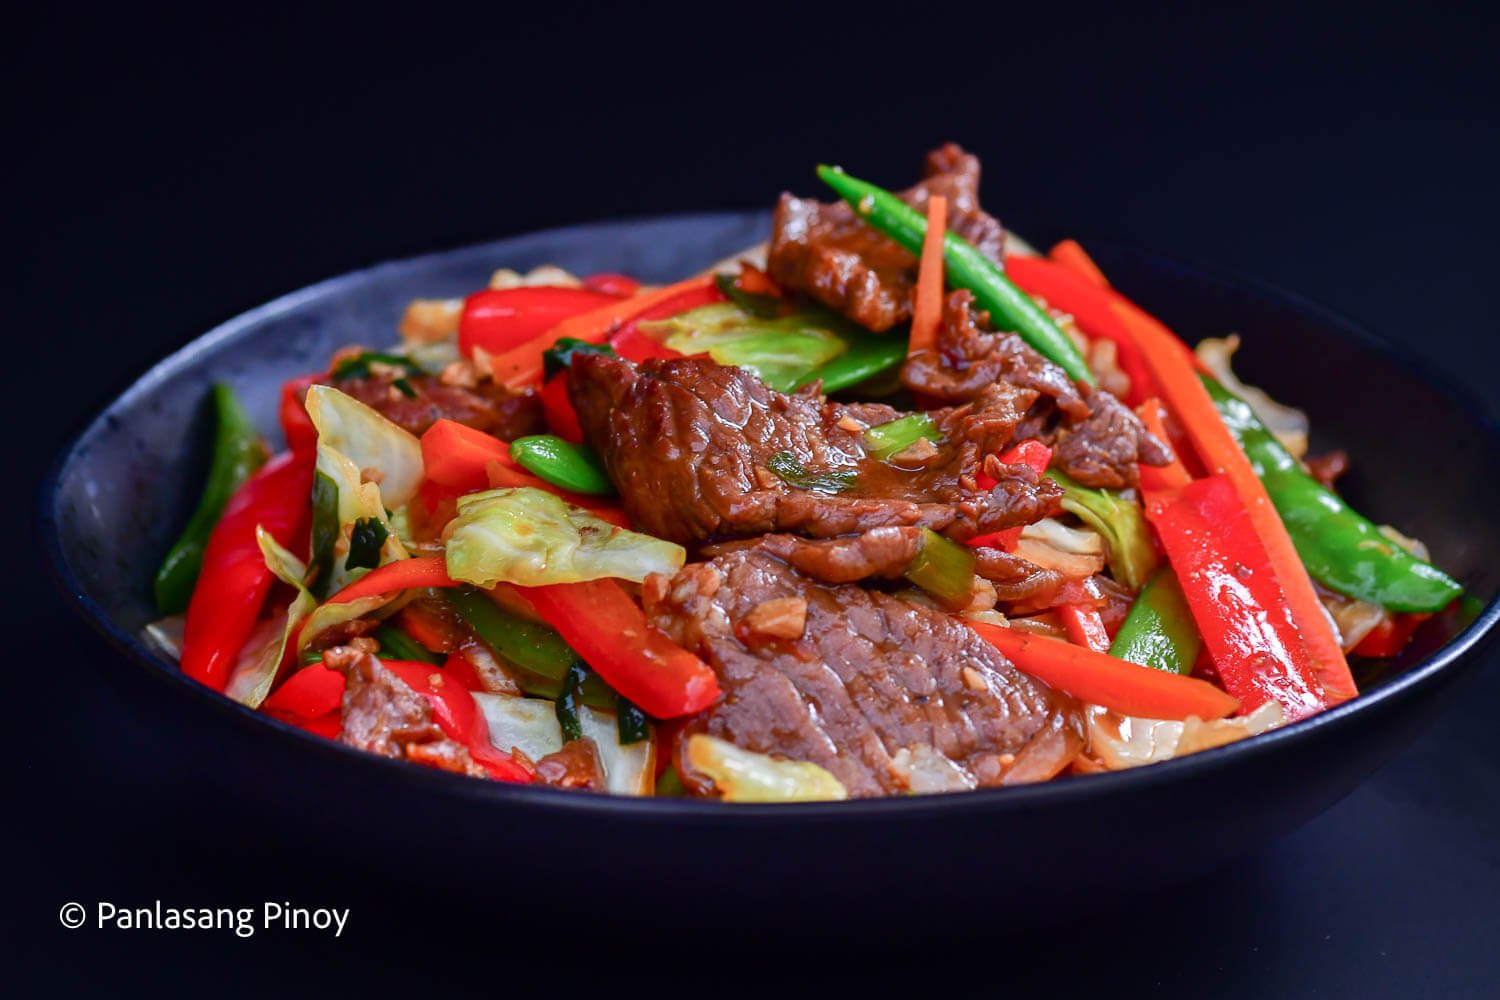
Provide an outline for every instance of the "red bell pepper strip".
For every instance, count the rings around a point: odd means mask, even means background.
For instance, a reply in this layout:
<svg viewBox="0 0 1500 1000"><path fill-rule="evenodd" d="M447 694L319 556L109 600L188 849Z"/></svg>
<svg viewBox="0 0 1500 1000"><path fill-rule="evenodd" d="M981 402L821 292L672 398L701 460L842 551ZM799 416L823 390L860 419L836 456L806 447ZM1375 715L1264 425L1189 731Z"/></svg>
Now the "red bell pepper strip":
<svg viewBox="0 0 1500 1000"><path fill-rule="evenodd" d="M633 316L609 337L609 343L618 355L638 363L653 358L676 358L682 355L639 330L639 323L670 318L708 304L725 301L726 297L716 283L698 284L688 282L679 293L661 301Z"/></svg>
<svg viewBox="0 0 1500 1000"><path fill-rule="evenodd" d="M1126 324L1153 375L1161 397L1183 427L1209 474L1226 476L1249 515L1249 521L1260 540L1312 662L1313 672L1333 705L1358 694L1339 641L1287 530L1250 462L1223 421L1198 375L1194 356L1170 330L1123 297L1110 292L1112 307Z"/></svg>
<svg viewBox="0 0 1500 1000"><path fill-rule="evenodd" d="M1078 645L1100 653L1107 653L1110 646L1110 638L1101 614L1097 607L1077 604L1061 604L1056 609L1071 640Z"/></svg>
<svg viewBox="0 0 1500 1000"><path fill-rule="evenodd" d="M614 295L620 297L628 297L638 294L641 285L639 281L627 275L608 273L600 273L585 277L582 281L583 288L593 291Z"/></svg>
<svg viewBox="0 0 1500 1000"><path fill-rule="evenodd" d="M462 493L482 490L490 487L487 466L492 460L513 466L507 444L491 435L449 419L439 419L420 437L425 479Z"/></svg>
<svg viewBox="0 0 1500 1000"><path fill-rule="evenodd" d="M1086 702L1100 705L1122 714L1153 719L1185 719L1192 715L1206 721L1227 717L1240 706L1236 698L1205 681L1137 665L1068 642L984 622L968 622L969 627L1011 659L1023 671Z"/></svg>
<svg viewBox="0 0 1500 1000"><path fill-rule="evenodd" d="M490 742L488 724L476 705L469 689L442 668L421 662L382 660L382 664L416 692L427 698L432 707L433 717L446 736L465 747L474 761L487 769L493 779L528 784L532 779L532 772L512 756L501 752Z"/></svg>
<svg viewBox="0 0 1500 1000"><path fill-rule="evenodd" d="M608 342L618 356L638 364L653 359L670 359L682 357L681 353L670 348L641 332L635 325L632 324L612 336Z"/></svg>
<svg viewBox="0 0 1500 1000"><path fill-rule="evenodd" d="M261 525L282 545L295 550L307 534L314 463L312 453L285 452L271 460L242 485L229 500L205 547L202 569L187 611L180 666L185 675L215 690L222 691L238 655L250 635L274 579L258 545L256 528Z"/></svg>
<svg viewBox="0 0 1500 1000"><path fill-rule="evenodd" d="M618 693L655 718L670 718L694 714L708 707L721 695L715 674L700 658L670 641L667 636L648 625L641 607L612 579L601 580L518 589L572 649Z"/></svg>
<svg viewBox="0 0 1500 1000"><path fill-rule="evenodd" d="M578 444L583 442L583 433L577 415L568 396L568 373L560 370L545 382L539 396L543 415L549 429L556 435L572 443Z"/></svg>
<svg viewBox="0 0 1500 1000"><path fill-rule="evenodd" d="M1111 287L1109 281L1093 260L1077 242L1071 239L1065 239L1054 245L1048 254L1049 258L1061 266L1086 279L1096 286L1103 288Z"/></svg>
<svg viewBox="0 0 1500 1000"><path fill-rule="evenodd" d="M1195 482L1174 493L1147 493L1145 513L1157 532L1224 687L1250 712L1271 699L1281 704L1289 720L1297 720L1327 708L1331 701L1319 679L1275 571L1245 507L1227 476L1215 475Z"/></svg>
<svg viewBox="0 0 1500 1000"><path fill-rule="evenodd" d="M1134 406L1157 394L1155 382L1139 346L1124 323L1112 309L1110 295L1107 290L1055 262L1041 258L1015 256L1006 258L1005 272L1016 285L1029 294L1044 299L1048 305L1070 314L1088 337L1111 340L1116 346L1119 367L1130 377L1131 387L1125 398L1128 404Z"/></svg>
<svg viewBox="0 0 1500 1000"><path fill-rule="evenodd" d="M1383 658L1396 656L1404 649L1422 623L1433 616L1429 613L1407 613L1389 614L1351 650L1357 655L1371 657Z"/></svg>
<svg viewBox="0 0 1500 1000"><path fill-rule="evenodd" d="M488 289L472 294L466 299L459 323L458 346L463 356L472 358L476 347L492 355L502 354L543 334L565 320L619 302L618 294L583 288L545 286L523 286L504 289Z"/></svg>
<svg viewBox="0 0 1500 1000"><path fill-rule="evenodd" d="M513 388L537 384L543 374L543 353L561 338L573 338L596 344L605 342L628 322L690 291L713 286L712 276L695 278L623 300L617 300L592 311L566 319L537 336L491 358L491 367L496 380Z"/></svg>
<svg viewBox="0 0 1500 1000"><path fill-rule="evenodd" d="M1044 473L1051 460L1053 450L1038 440L1028 440L1014 446L998 457L1003 465L1024 465L1031 468L1039 475ZM1016 527L972 537L965 542L970 546L998 548L1007 551L1013 551L1024 528ZM977 485L984 490L991 489L998 483L981 469L975 475Z"/></svg>
<svg viewBox="0 0 1500 1000"><path fill-rule="evenodd" d="M459 585L447 573L445 560L441 557L431 557L400 559L376 568L328 598L327 603L346 603L365 597L412 589L453 587Z"/></svg>
<svg viewBox="0 0 1500 1000"><path fill-rule="evenodd" d="M279 409L279 417L288 449L294 452L312 451L316 448L318 433L305 408L305 398L308 390L312 385L325 382L327 377L321 373L313 373L290 380L283 384Z"/></svg>
<svg viewBox="0 0 1500 1000"><path fill-rule="evenodd" d="M300 725L339 710L345 687L345 680L342 674L319 663L301 668L286 679L262 704L262 710L285 721Z"/></svg>

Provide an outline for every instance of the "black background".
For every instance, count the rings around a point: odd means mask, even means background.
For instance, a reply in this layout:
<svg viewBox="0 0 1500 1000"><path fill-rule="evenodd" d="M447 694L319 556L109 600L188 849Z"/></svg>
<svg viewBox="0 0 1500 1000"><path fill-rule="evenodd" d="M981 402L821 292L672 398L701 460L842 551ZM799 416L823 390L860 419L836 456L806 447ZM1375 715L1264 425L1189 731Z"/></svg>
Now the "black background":
<svg viewBox="0 0 1500 1000"><path fill-rule="evenodd" d="M61 9L15 24L5 68L12 275L4 398L20 473L10 491L29 504L47 461L89 414L162 355L228 316L321 277L396 256L591 218L766 206L783 187L813 194L812 164L825 159L892 186L907 182L929 145L956 138L983 156L985 202L1016 230L1042 242L1067 234L1119 237L1252 273L1306 293L1419 350L1472 389L1492 398L1496 367L1500 136L1492 29L1476 8L1198 11L1094 13L1077 4L960 14L929 5L775 9L742 3L675 11L537 4L479 21L421 5L391 19L367 10L319 20L227 6L160 20ZM1145 899L1109 899L1078 925L996 942L975 926L919 942L912 932L942 926L941 914L917 914L888 941L728 947L723 941L649 938L651 905L642 905L641 935L581 935L528 920L524 900L498 900L486 914L461 913L362 876L299 865L297 830L264 830L193 802L192 733L107 679L113 654L62 607L27 552L2 586L12 623L10 769L21 781L8 905L26 981L66 989L302 993L335 982L392 991L513 993L515 976L545 976L550 989L717 989L767 980L783 991L806 964L806 982L849 990L876 971L875 985L945 991L971 975L991 994L1017 985L1249 994L1493 995L1500 892L1500 773L1492 748L1500 675L1493 662L1417 744L1325 817L1222 874ZM55 914L68 899L154 900L248 906L266 898L355 907L346 936L64 933ZM270 845L277 864L247 863L237 844Z"/></svg>

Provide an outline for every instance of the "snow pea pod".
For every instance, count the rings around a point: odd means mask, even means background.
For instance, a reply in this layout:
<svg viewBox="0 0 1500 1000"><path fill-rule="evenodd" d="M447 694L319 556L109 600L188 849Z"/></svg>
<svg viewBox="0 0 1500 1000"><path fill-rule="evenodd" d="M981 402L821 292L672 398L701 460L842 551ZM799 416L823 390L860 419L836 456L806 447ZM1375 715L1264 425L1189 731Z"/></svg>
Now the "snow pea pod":
<svg viewBox="0 0 1500 1000"><path fill-rule="evenodd" d="M1190 673L1202 645L1195 623L1175 574L1166 567L1148 581L1136 598L1109 649L1109 655L1137 664L1184 675Z"/></svg>
<svg viewBox="0 0 1500 1000"><path fill-rule="evenodd" d="M1209 375L1200 375L1215 406L1261 480L1309 574L1321 584L1340 593L1402 612L1437 612L1462 594L1462 586L1435 567L1416 557L1382 534L1372 522L1348 506L1340 497L1317 482L1258 419L1249 405Z"/></svg>
<svg viewBox="0 0 1500 1000"><path fill-rule="evenodd" d="M575 493L590 495L612 495L615 491L598 457L587 446L576 445L554 435L544 434L519 438L511 442L509 448L511 457L524 468L545 481Z"/></svg>
<svg viewBox="0 0 1500 1000"><path fill-rule="evenodd" d="M960 236L949 230L943 241L946 283L972 292L979 308L988 311L999 328L1014 330L1030 345L1065 370L1072 379L1094 386L1096 380L1077 348L1038 303L1012 283L999 268ZM855 209L856 215L915 255L920 253L926 229L926 217L894 194L868 182L852 177L839 168L821 165L817 168L818 176Z"/></svg>

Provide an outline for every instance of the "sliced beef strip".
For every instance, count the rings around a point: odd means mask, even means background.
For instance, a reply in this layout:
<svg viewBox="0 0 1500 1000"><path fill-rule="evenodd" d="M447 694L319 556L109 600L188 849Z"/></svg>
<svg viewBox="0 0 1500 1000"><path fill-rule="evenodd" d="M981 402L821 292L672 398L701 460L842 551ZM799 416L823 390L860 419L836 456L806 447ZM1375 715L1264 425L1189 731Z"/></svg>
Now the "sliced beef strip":
<svg viewBox="0 0 1500 1000"><path fill-rule="evenodd" d="M488 378L478 379L471 385L445 383L440 376L422 375L407 376L406 382L416 395L408 396L394 384L400 377L398 372L381 372L365 377L339 380L334 383L340 390L380 412L388 419L415 435L420 435L439 419L449 419L508 441L546 431L539 398L534 390L513 390Z"/></svg>
<svg viewBox="0 0 1500 1000"><path fill-rule="evenodd" d="M1033 407L1014 429L1018 438L1040 437L1055 445L1054 465L1082 484L1090 487L1120 488L1138 483L1138 464L1160 465L1172 460L1171 449L1148 432L1138 417L1109 392L1074 383L1060 367L1047 360L1015 334L990 332L988 313L974 310L972 294L960 289L947 295L936 345L913 353L902 368L902 384L923 397L949 403L976 399L1004 384L1036 393Z"/></svg>
<svg viewBox="0 0 1500 1000"><path fill-rule="evenodd" d="M536 780L555 787L578 790L601 791L606 790L606 780L596 744L592 739L585 738L567 742L561 749L540 759L536 764Z"/></svg>
<svg viewBox="0 0 1500 1000"><path fill-rule="evenodd" d="M783 194L776 210L768 256L768 272L784 288L804 294L874 331L883 331L910 318L917 263L913 255L862 221L846 203L822 203ZM932 194L948 198L949 227L998 264L1002 259L1004 234L999 222L979 209L977 194L980 170L978 159L952 143L928 154L925 180L899 196L922 212Z"/></svg>
<svg viewBox="0 0 1500 1000"><path fill-rule="evenodd" d="M917 467L900 467L865 455L863 429L874 416L893 419L901 414L887 407L842 407L809 390L790 395L772 391L751 373L700 358L653 360L640 365L602 355L578 354L573 361L568 390L588 442L599 453L633 520L648 533L687 544L783 531L811 537L834 537L886 526L927 526L956 538L1032 523L1055 511L1061 490L1025 466L989 465L997 485L982 490L976 481L985 448L1006 437L1032 401L1028 392L1004 386L964 406L935 415L947 435L939 455ZM791 485L767 466L781 452L789 453L809 474L854 473L853 485L840 492Z"/></svg>
<svg viewBox="0 0 1500 1000"><path fill-rule="evenodd" d="M1116 489L1137 485L1139 481L1138 464L1160 466L1168 463L1174 458L1170 448L1149 432L1137 415L1106 390L1094 389L1087 392L1088 418L1065 426L1060 431L1055 445L1054 464L1069 476L1085 486Z"/></svg>
<svg viewBox="0 0 1500 1000"><path fill-rule="evenodd" d="M674 755L684 782L701 795L710 791L703 778L682 763L687 739L704 732L751 751L815 763L835 774L852 796L892 795L933 787L932 773L946 774L955 788L1046 780L1067 766L1082 746L1082 719L1078 703L1017 670L1004 656L951 616L895 597L849 585L816 584L764 551L738 551L685 567L672 578L650 577L644 591L648 620L683 646L701 654L716 672L725 698L689 721L674 735ZM806 622L798 638L768 637L744 626L768 601L804 601Z"/></svg>
<svg viewBox="0 0 1500 1000"><path fill-rule="evenodd" d="M804 575L823 583L848 583L872 579L900 578L920 549L920 527L880 527L858 535L827 539L809 539L787 534L768 534L756 539L706 546L701 552L710 557L751 549L769 553ZM987 546L975 548L977 576L989 580L999 601L1043 601L1052 596L1067 580L1055 570L1043 568L1009 552Z"/></svg>
<svg viewBox="0 0 1500 1000"><path fill-rule="evenodd" d="M368 651L349 647L336 647L325 651L323 661L325 666L343 673L347 681L341 710L342 726L340 742L371 753L472 776L486 776L485 770L473 761L465 747L445 736L433 718L431 706L427 699L416 692Z"/></svg>
<svg viewBox="0 0 1500 1000"><path fill-rule="evenodd" d="M960 403L970 399L987 387L1001 383L1034 390L1038 396L1052 401L1060 411L1076 418L1086 418L1089 410L1073 381L1063 369L1042 356L1015 333L990 332L988 312L974 310L974 296L966 289L951 290L944 301L942 319L934 346L913 352L900 373L905 387L925 398L946 403Z"/></svg>

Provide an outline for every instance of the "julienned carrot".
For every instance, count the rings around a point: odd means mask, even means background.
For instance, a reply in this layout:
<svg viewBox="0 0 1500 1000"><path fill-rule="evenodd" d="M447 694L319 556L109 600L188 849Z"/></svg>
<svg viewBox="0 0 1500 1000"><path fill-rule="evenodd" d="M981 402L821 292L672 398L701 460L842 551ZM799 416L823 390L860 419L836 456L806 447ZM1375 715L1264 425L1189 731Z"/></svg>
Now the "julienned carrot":
<svg viewBox="0 0 1500 1000"><path fill-rule="evenodd" d="M766 273L757 267L746 262L741 263L741 272L736 282L739 288L745 292L752 294L782 297L782 291Z"/></svg>
<svg viewBox="0 0 1500 1000"><path fill-rule="evenodd" d="M1136 340L1164 400L1184 428L1209 474L1225 474L1244 504L1286 598L1294 622L1306 646L1317 677L1333 705L1353 697L1358 692L1338 640L1285 527L1254 470L1223 421L1198 376L1191 352L1170 330L1122 296L1110 292L1112 307Z"/></svg>
<svg viewBox="0 0 1500 1000"><path fill-rule="evenodd" d="M443 557L425 557L398 560L372 570L367 574L329 598L327 603L346 603L365 597L418 588L453 587L458 585L448 574Z"/></svg>
<svg viewBox="0 0 1500 1000"><path fill-rule="evenodd" d="M1102 288L1109 288L1110 284L1105 275L1080 244L1071 239L1065 239L1056 244L1047 254L1050 259Z"/></svg>
<svg viewBox="0 0 1500 1000"><path fill-rule="evenodd" d="M943 257L943 237L946 232L947 198L933 194L928 200L926 229L919 262L918 280L915 288L913 313L909 343L909 353L932 348L935 344L941 319L944 284Z"/></svg>
<svg viewBox="0 0 1500 1000"><path fill-rule="evenodd" d="M1153 719L1185 719L1192 715L1206 721L1223 718L1238 710L1238 700L1208 682L1131 663L1064 641L982 622L968 622L969 626L1013 661L1024 672L1079 699L1128 715Z"/></svg>
<svg viewBox="0 0 1500 1000"><path fill-rule="evenodd" d="M539 383L543 372L543 353L561 338L572 338L591 343L601 343L633 317L663 302L689 291L713 284L713 275L696 277L606 305L598 309L565 320L538 337L492 358L490 364L495 380L514 388Z"/></svg>
<svg viewBox="0 0 1500 1000"><path fill-rule="evenodd" d="M1145 490L1173 490L1187 485L1192 480L1178 456L1166 466L1157 467L1140 465L1141 487ZM1137 412L1149 432L1159 440L1165 443L1172 441L1165 429L1161 400L1154 397L1145 402Z"/></svg>

